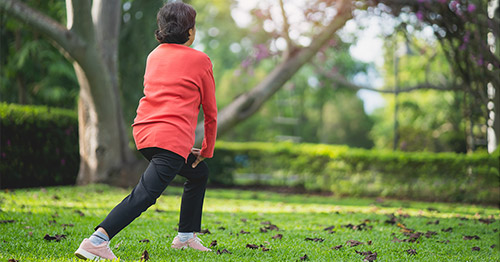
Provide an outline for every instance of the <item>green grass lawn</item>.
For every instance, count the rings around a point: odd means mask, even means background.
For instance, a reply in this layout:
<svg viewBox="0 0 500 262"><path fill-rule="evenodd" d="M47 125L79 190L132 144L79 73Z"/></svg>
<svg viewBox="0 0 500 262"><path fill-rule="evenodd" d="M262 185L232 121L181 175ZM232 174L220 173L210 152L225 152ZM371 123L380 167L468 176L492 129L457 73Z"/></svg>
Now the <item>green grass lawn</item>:
<svg viewBox="0 0 500 262"><path fill-rule="evenodd" d="M275 193L234 190L208 189L204 207L203 228L211 232L199 236L208 247L213 240L218 242L213 251L226 249L232 253L202 252L191 250L175 250L169 247L176 232L182 188L169 187L156 204L111 240L112 251L123 261L139 261L145 249L149 253L150 261L299 261L307 254L307 261L363 261L365 255L356 252L377 252L376 261L500 261L499 239L500 213L498 208L450 203L430 203L406 201L346 198L300 195L287 195ZM73 254L82 240L93 232L93 227L99 223L115 205L125 197L129 191L101 185L82 187L61 187L4 191L0 193L0 262L12 259L19 261L78 261ZM46 235L66 235L59 241L43 240ZM350 246L350 239L364 243L356 246ZM248 244L258 245L257 249L246 248ZM417 254L410 255L408 250L414 250ZM280 230L270 230L274 224ZM333 232L323 229L333 227ZM282 235L281 239L272 236ZM267 232L260 232L267 227Z"/></svg>

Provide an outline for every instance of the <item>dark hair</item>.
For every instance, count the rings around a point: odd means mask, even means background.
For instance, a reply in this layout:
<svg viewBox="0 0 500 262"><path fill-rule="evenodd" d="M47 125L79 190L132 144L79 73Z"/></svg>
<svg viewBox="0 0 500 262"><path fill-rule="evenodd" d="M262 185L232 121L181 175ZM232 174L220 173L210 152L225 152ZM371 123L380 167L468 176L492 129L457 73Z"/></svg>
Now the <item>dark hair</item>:
<svg viewBox="0 0 500 262"><path fill-rule="evenodd" d="M168 2L158 11L157 18L158 29L155 31L156 39L161 43L166 43L185 44L189 39L189 30L195 27L196 12L191 5L180 2Z"/></svg>

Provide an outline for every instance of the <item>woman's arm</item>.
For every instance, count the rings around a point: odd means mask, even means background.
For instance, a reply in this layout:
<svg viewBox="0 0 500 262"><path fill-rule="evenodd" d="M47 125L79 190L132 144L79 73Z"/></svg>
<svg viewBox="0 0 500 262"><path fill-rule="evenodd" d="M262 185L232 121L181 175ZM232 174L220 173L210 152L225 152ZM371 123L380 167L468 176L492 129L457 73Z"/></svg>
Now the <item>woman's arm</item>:
<svg viewBox="0 0 500 262"><path fill-rule="evenodd" d="M201 91L202 92L201 103L203 108L204 116L204 137L200 154L201 157L207 158L211 158L213 154L217 131L217 109L215 93L215 85L211 62L209 67L205 76L202 81L203 81Z"/></svg>

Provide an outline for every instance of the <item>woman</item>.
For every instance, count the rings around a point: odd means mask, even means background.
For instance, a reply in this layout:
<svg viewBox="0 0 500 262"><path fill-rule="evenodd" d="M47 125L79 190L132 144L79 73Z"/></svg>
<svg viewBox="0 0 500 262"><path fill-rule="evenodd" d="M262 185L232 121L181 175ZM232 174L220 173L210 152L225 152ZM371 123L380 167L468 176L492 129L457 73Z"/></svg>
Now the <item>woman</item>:
<svg viewBox="0 0 500 262"><path fill-rule="evenodd" d="M203 204L208 174L208 167L202 160L212 157L215 143L217 110L215 96L215 87L211 61L207 55L189 47L195 39L195 22L196 12L192 6L179 2L172 2L162 6L157 15L158 29L155 33L160 45L148 55L144 79L144 97L140 100L133 126L133 135L137 148L150 162L139 182L130 194L108 214L106 218L96 227L96 231L87 239L83 240L75 255L83 259L93 259L97 258L116 259L109 247L109 241L119 232L155 202L177 173L187 178L184 188L181 205L178 234L172 242L172 248L192 248L203 251L212 251L201 244L195 233L200 231ZM200 106L204 109L204 138L201 150L193 148L195 137L195 132Z"/></svg>

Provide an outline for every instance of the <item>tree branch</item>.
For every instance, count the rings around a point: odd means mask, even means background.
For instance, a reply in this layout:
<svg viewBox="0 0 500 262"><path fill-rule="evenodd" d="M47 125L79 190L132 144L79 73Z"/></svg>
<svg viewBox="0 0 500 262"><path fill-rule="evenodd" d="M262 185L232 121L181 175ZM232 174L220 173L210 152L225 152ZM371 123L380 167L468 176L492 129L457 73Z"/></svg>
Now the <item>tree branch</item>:
<svg viewBox="0 0 500 262"><path fill-rule="evenodd" d="M285 60L286 60L294 48L294 45L290 37L289 32L289 28L290 28L285 9L284 10L284 5L283 0L279 0L281 11L282 16L283 20L283 35L287 43L287 49L284 56Z"/></svg>
<svg viewBox="0 0 500 262"><path fill-rule="evenodd" d="M23 22L46 35L51 39L66 53L73 57L75 50L79 49L85 45L85 42L77 35L69 30L61 24L53 19L17 0L0 0L0 10L3 10L10 15Z"/></svg>
<svg viewBox="0 0 500 262"><path fill-rule="evenodd" d="M319 73L336 83L345 87L355 90L368 90L377 92L382 93L388 93L392 94L396 93L396 88L394 87L390 89L379 89L371 87L357 85L353 83L340 74L332 72L327 72L318 66L319 65L314 64L314 66ZM397 91L399 93L415 91L415 90L430 89L444 91L454 91L463 90L462 86L451 87L439 86L433 85L429 83L422 83L414 86L408 87L403 89L399 88Z"/></svg>
<svg viewBox="0 0 500 262"><path fill-rule="evenodd" d="M258 85L248 92L240 96L219 112L218 117L218 134L220 135L229 130L238 123L248 118L261 108L262 105L276 92L306 63L330 40L337 30L343 27L346 22L352 18L352 4L351 0L337 1L338 7L337 15L333 18L329 25L324 28L324 30L315 36L308 47L299 49L273 69ZM200 143L203 137L203 123L199 123L196 130L196 145Z"/></svg>

